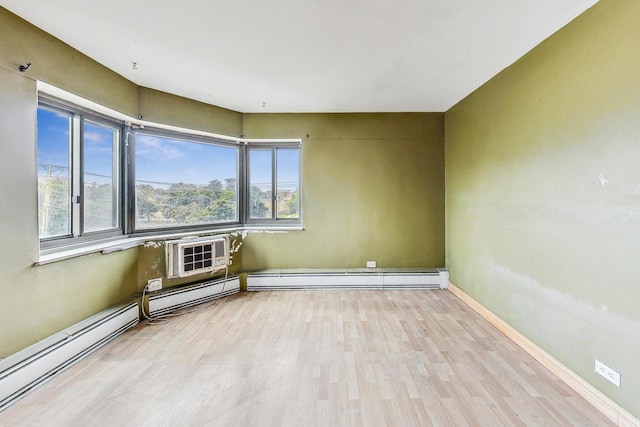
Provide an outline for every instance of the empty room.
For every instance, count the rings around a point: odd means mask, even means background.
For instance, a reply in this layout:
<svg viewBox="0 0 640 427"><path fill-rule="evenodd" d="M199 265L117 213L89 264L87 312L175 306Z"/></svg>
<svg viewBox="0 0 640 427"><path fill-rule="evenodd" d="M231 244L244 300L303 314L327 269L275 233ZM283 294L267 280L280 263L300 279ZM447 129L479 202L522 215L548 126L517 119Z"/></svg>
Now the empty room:
<svg viewBox="0 0 640 427"><path fill-rule="evenodd" d="M640 426L640 70L640 2L634 0L452 1L328 1L200 2L0 0L0 231L0 426L142 425L297 426Z"/></svg>

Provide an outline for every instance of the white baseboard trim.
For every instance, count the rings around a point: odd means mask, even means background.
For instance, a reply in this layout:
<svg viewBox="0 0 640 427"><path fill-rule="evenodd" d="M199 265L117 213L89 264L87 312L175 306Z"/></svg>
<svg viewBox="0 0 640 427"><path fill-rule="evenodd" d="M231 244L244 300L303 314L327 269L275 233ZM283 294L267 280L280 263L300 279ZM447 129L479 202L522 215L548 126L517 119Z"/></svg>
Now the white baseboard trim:
<svg viewBox="0 0 640 427"><path fill-rule="evenodd" d="M210 281L165 289L149 295L148 300L149 315L153 317L165 315L171 312L237 293L240 291L240 282L238 277L216 279Z"/></svg>
<svg viewBox="0 0 640 427"><path fill-rule="evenodd" d="M368 269L298 269L266 270L247 273L247 291L282 290L363 290L416 289L445 289L448 285L448 271L444 269L395 269L372 268Z"/></svg>
<svg viewBox="0 0 640 427"><path fill-rule="evenodd" d="M0 412L32 390L112 340L139 322L138 302L131 301L110 308L101 312L14 354L0 361Z"/></svg>
<svg viewBox="0 0 640 427"><path fill-rule="evenodd" d="M558 377L581 396L588 401L618 426L629 427L640 427L640 420L634 416L572 371L566 366L539 347L492 312L452 283L449 283L449 291L470 307L534 358Z"/></svg>

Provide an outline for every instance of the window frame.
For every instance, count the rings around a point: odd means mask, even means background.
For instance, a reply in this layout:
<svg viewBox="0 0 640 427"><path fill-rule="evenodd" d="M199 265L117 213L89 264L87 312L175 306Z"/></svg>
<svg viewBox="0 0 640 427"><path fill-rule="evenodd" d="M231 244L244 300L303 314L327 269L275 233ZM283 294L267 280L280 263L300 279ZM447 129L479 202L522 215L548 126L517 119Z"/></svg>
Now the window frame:
<svg viewBox="0 0 640 427"><path fill-rule="evenodd" d="M303 214L302 209L302 140L250 140L246 142L246 174L245 178L246 182L245 202L246 208L245 212L246 216L245 223L251 226L301 226ZM277 150L281 149L298 149L298 217L294 218L279 218L277 210L278 184L277 180L278 173ZM250 164L251 150L271 150L271 218L252 218L250 211L251 207L250 194L251 185L250 178L251 169Z"/></svg>
<svg viewBox="0 0 640 427"><path fill-rule="evenodd" d="M82 182L79 182L80 188L80 195L82 203L80 204L81 234L85 236L100 235L118 233L117 235L123 235L125 227L124 213L125 209L124 184L124 175L123 166L125 162L123 142L126 129L126 125L117 126L113 123L102 120L97 120L91 116L86 114L82 116L80 126L82 138L81 144L83 148L80 153L80 171L82 178ZM112 203L116 203L116 207L111 209L116 215L116 226L92 231L87 231L85 226L86 220L85 216L87 204L86 189L85 152L84 124L87 121L94 124L111 128L117 130L118 134L116 148L117 151L114 156L115 162L112 158L112 181L115 177L115 183L114 187L117 188L117 194L112 193Z"/></svg>
<svg viewBox="0 0 640 427"><path fill-rule="evenodd" d="M302 139L247 139L242 136L235 137L145 121L140 117L136 119L38 81L37 112L40 107L70 115L70 131L74 139L69 142L69 179L72 192L69 197L71 234L40 238L40 185L36 184L38 225L37 232L39 247L38 265L93 252L107 253L135 246L149 239L160 239L248 230L302 230L303 213L302 208ZM194 142L237 148L237 221L145 229L135 230L135 132L150 134ZM118 222L115 228L87 232L83 230L85 196L84 191L84 120L117 129L119 133L114 167L118 172L116 188ZM249 209L249 178L248 151L255 148L272 150L273 195L277 197L277 175L276 152L277 148L298 149L298 218L276 218L277 203L271 219L251 219ZM36 177L38 176L39 122L36 127ZM80 204L75 202L79 194Z"/></svg>
<svg viewBox="0 0 640 427"><path fill-rule="evenodd" d="M216 231L220 229L239 228L243 225L244 198L243 194L244 182L244 151L240 143L227 140L199 135L166 130L158 128L145 126L132 129L132 139L129 145L129 162L127 184L129 194L127 211L130 226L128 231L130 235L142 236L171 233ZM135 171L136 154L135 150L136 142L136 134L140 134L173 139L186 142L233 148L238 149L237 158L237 216L235 221L229 221L177 226L172 227L136 228L136 175Z"/></svg>
<svg viewBox="0 0 640 427"><path fill-rule="evenodd" d="M125 156L124 137L126 130L125 123L121 121L61 100L43 93L39 93L38 98L37 111L41 108L62 113L71 117L69 156L69 176L71 191L69 203L70 209L70 234L47 237L38 236L41 251L55 250L59 248L67 248L125 236L125 179L124 172ZM117 216L116 226L106 229L91 231L85 231L85 187L84 154L86 146L84 140L84 121L118 130L118 140L116 145L117 153L112 159L112 171L117 172L116 183L116 188L112 190L112 196L117 205L115 209ZM36 138L36 168L39 164L38 140L39 134ZM40 206L38 201L38 220L40 220ZM40 194L39 184L36 193ZM113 197L114 190L118 194ZM37 124L37 133L40 131ZM37 229L40 230L40 222Z"/></svg>

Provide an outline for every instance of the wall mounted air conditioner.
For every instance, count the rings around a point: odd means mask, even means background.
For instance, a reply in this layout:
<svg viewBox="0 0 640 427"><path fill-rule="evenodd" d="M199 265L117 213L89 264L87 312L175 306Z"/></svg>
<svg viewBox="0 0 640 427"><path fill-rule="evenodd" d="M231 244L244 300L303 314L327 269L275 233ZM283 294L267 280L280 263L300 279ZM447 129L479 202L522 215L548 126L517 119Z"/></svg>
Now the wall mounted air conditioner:
<svg viewBox="0 0 640 427"><path fill-rule="evenodd" d="M228 235L202 238L188 238L165 242L166 253L167 278L185 277L220 270L228 267L229 263L229 239Z"/></svg>

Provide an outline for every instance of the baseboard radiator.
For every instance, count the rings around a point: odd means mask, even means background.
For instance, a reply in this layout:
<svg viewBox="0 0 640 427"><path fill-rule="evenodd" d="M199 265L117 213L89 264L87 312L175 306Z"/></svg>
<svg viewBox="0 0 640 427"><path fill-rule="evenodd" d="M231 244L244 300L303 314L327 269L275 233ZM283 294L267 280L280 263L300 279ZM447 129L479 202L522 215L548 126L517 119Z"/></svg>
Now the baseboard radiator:
<svg viewBox="0 0 640 427"><path fill-rule="evenodd" d="M397 289L448 289L449 275L448 270L444 269L357 269L335 270L314 269L304 270L264 270L247 274L247 291L273 290L374 290Z"/></svg>
<svg viewBox="0 0 640 427"><path fill-rule="evenodd" d="M149 295L149 316L155 317L215 299L234 294L239 292L240 288L240 283L238 277L209 281L192 285L172 288Z"/></svg>
<svg viewBox="0 0 640 427"><path fill-rule="evenodd" d="M139 311L137 301L133 301L106 310L72 326L0 361L0 412L28 392L72 365L87 355L101 347L139 322Z"/></svg>

